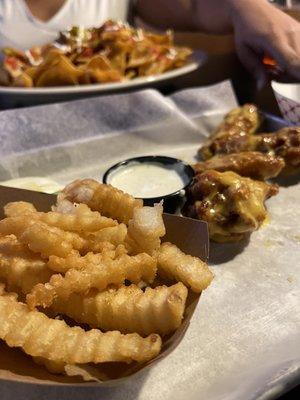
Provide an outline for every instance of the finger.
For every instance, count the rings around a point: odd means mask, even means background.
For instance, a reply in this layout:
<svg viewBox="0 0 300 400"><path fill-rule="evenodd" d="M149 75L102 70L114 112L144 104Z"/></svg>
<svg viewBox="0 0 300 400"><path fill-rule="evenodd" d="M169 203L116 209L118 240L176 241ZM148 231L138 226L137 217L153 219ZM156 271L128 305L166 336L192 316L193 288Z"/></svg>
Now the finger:
<svg viewBox="0 0 300 400"><path fill-rule="evenodd" d="M266 71L262 63L261 57L245 44L241 43L242 44L237 44L237 54L240 60L247 70L256 78L257 84L257 88L260 90L265 86L268 81L268 76Z"/></svg>
<svg viewBox="0 0 300 400"><path fill-rule="evenodd" d="M268 47L267 51L278 63L281 68L288 74L300 80L300 50L299 43L295 44L295 37L287 39L281 35L268 41ZM300 33L297 38L300 43Z"/></svg>

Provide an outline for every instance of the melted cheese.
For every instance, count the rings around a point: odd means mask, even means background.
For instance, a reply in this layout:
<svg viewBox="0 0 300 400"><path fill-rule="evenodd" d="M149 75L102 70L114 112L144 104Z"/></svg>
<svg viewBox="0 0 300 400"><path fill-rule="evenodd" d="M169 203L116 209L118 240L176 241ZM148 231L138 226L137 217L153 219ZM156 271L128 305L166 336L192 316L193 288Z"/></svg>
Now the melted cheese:
<svg viewBox="0 0 300 400"><path fill-rule="evenodd" d="M220 194L214 190L207 198L210 204L210 210L211 219L209 223L210 236L215 240L220 242L237 240L242 238L247 232L251 232L258 229L267 217L267 212L264 203L269 189L268 185L263 182L255 181L249 178L245 178L241 177L235 173L231 172L220 173L212 170L218 182L230 191L230 202L224 191L222 195L224 198L216 200L215 196ZM223 226L219 222L220 214L226 219L232 211L239 216L239 219L231 224ZM216 218L213 217L215 213Z"/></svg>

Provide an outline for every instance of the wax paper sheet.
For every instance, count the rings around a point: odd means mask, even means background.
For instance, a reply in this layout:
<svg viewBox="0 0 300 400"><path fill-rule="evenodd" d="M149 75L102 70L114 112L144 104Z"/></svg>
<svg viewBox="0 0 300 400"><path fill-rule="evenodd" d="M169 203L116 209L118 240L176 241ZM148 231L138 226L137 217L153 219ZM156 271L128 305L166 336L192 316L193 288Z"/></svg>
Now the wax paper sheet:
<svg viewBox="0 0 300 400"><path fill-rule="evenodd" d="M183 113L194 120L205 115L214 113L217 111L220 113L225 113L237 106L237 102L230 81L223 81L225 82L205 87L198 87L185 89L178 91L171 95L169 97Z"/></svg>
<svg viewBox="0 0 300 400"><path fill-rule="evenodd" d="M154 90L146 90L140 92L122 95L107 96L65 103L6 111L0 113L0 124L1 128L0 137L0 180L26 176L51 176L65 183L78 174L99 178L104 169L114 161L141 154L165 153L174 148L196 145L199 141L199 132L197 126L175 107L170 101Z"/></svg>
<svg viewBox="0 0 300 400"><path fill-rule="evenodd" d="M299 207L300 187L295 180L280 189L279 194L267 202L270 218L268 223L252 235L249 241L236 244L211 245L210 262L216 276L214 282L201 298L201 306L196 309L189 329L179 347L165 359L145 373L138 375L118 388L98 388L43 387L12 383L0 383L0 397L5 400L13 398L17 400L27 398L43 400L90 399L134 399L179 400L183 399L230 400L245 400L274 398L299 380L300 366L300 292L299 270L300 252ZM84 114L84 102L71 113L59 112L61 105L57 106L54 125L59 133L49 147L40 148L33 143L25 154L20 147L14 149L14 154L1 157L0 179L31 174L48 175L63 183L77 177L90 176L99 178L105 169L115 162L133 155L152 154L157 153L178 156L188 161L193 161L199 144L222 118L222 113L233 106L233 96L229 87L225 98L223 87L194 89L190 101L187 92L166 100L156 92L147 90L135 95L135 112L129 108L120 106L118 96L113 97L103 117L100 105L102 99L93 99L98 105L86 120ZM84 129L79 129L81 136L74 141L70 132L66 142L61 139L66 132L77 131L77 112L85 121ZM10 135L17 135L21 125L0 113L2 120L6 118L6 133L10 129ZM31 124L29 115L22 117L18 114L21 122L27 126L29 141ZM111 129L115 116L121 112L123 124L122 130L118 121ZM185 112L192 109L200 111L188 116ZM153 110L151 114L147 114L148 105ZM49 128L42 131L45 136L49 133ZM103 129L102 120L109 121ZM211 97L219 100L207 102ZM133 115L140 123L133 122ZM93 125L95 134L90 134Z"/></svg>

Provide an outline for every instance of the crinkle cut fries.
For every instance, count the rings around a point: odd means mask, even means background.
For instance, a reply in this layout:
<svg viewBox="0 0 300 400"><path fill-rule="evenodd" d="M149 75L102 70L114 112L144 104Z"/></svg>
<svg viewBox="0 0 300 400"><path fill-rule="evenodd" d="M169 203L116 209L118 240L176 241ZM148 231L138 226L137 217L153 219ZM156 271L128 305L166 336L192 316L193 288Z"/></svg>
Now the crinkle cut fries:
<svg viewBox="0 0 300 400"><path fill-rule="evenodd" d="M98 364L106 362L144 363L160 354L163 339L178 329L185 315L186 302L189 291L199 293L209 286L213 276L206 263L197 258L185 254L173 244L160 242L166 231L162 217L163 207L159 204L152 207L144 207L142 202L109 185L104 185L89 179L72 182L57 196L57 204L48 212L38 212L32 204L25 202L13 202L6 205L4 209L6 218L0 221L0 337L9 347L18 347L52 372L65 373L66 366L83 365L90 363ZM75 325L69 326L64 319L55 319L57 315L71 317ZM87 330L82 329L81 324L88 326Z"/></svg>

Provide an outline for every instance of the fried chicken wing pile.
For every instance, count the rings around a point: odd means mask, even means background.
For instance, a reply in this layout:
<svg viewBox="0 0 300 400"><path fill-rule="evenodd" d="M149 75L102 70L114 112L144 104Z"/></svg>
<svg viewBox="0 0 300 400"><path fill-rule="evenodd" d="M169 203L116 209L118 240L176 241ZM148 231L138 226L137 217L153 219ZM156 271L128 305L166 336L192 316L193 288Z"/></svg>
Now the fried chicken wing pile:
<svg viewBox="0 0 300 400"><path fill-rule="evenodd" d="M142 202L108 185L103 185L93 180L77 180L66 187L58 197L56 206L50 212L38 212L32 204L24 202L7 203L4 210L7 217L0 221L0 337L9 347L19 347L37 362L54 372L65 372L69 366L91 363L98 364L106 362L146 362L159 354L165 336L175 332L181 324L184 316L187 297L190 290L198 293L207 288L213 277L206 263L197 258L185 254L171 243L160 244L165 231L162 215L162 206L144 207ZM61 316L66 316L73 319L74 324L68 325ZM85 324L85 330L77 324Z"/></svg>
<svg viewBox="0 0 300 400"><path fill-rule="evenodd" d="M261 118L255 106L246 105L230 112L211 137L199 150L200 157L204 160L210 160L214 156L219 155L217 165L220 171L231 170L246 176L251 176L247 168L245 174L242 168L233 167L233 164L248 164L252 163L254 169L259 164L265 169L272 169L277 162L278 168L281 162L273 157L281 157L284 161L285 165L281 168L281 172L286 174L291 173L298 172L300 167L300 127L287 127L273 133L269 133L255 134L260 125ZM260 179L267 179L275 176L279 174L268 176L263 173L262 177L256 176ZM196 163L195 170L200 169L205 167L201 162L198 167ZM271 157L258 156L257 152L264 153ZM232 158L230 157L224 157L229 154L233 154ZM241 153L248 152L248 156ZM253 164L249 159L253 157ZM254 160L257 159L257 164ZM221 163L224 166L220 167ZM248 116L251 115L252 119Z"/></svg>
<svg viewBox="0 0 300 400"><path fill-rule="evenodd" d="M54 43L34 48L24 52L9 48L3 48L4 58L3 65L0 71L0 84L6 86L39 87L113 82L158 74L186 65L188 59L192 52L189 48L175 46L172 33L168 31L164 34L155 34L131 27L127 24L112 21L108 21L100 27L86 29L78 27L74 27L67 31L61 32L59 37Z"/></svg>
<svg viewBox="0 0 300 400"><path fill-rule="evenodd" d="M254 105L247 104L229 112L216 130L198 151L198 155L203 159L193 165L196 176L192 185L187 192L187 202L183 209L184 215L195 218L202 219L208 222L211 240L220 241L232 241L239 240L249 233L259 228L266 216L264 201L278 192L277 186L251 180L255 179L263 181L273 178L300 172L300 127L287 127L273 133L256 133L262 121L260 113Z"/></svg>
<svg viewBox="0 0 300 400"><path fill-rule="evenodd" d="M240 176L233 172L219 172L212 170L208 170L195 176L193 184L188 190L187 196L188 200L183 209L183 214L189 217L204 220L208 222L210 236L212 240L219 242L237 241L242 239L260 227L267 216L267 212L264 204L266 199L277 194L279 188L275 185L272 185Z"/></svg>

